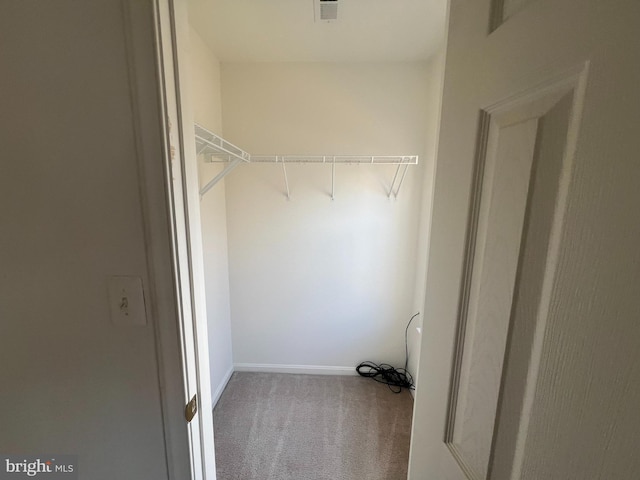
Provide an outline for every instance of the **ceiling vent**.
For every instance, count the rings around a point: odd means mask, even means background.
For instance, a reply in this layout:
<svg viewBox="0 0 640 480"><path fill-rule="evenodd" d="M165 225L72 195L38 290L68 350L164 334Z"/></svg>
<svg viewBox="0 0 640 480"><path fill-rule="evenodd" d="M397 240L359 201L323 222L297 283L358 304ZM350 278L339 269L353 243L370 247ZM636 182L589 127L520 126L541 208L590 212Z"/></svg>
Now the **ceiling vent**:
<svg viewBox="0 0 640 480"><path fill-rule="evenodd" d="M338 8L338 0L314 0L315 21L317 22L321 21L324 22L328 22L337 20Z"/></svg>

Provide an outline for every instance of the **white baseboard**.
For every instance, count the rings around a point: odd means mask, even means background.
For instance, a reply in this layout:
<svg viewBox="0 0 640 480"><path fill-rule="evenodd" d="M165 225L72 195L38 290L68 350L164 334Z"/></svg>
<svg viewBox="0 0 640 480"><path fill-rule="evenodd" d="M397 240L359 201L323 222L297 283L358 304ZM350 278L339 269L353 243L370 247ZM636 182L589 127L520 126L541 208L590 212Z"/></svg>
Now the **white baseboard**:
<svg viewBox="0 0 640 480"><path fill-rule="evenodd" d="M244 372L258 372L281 373L303 374L324 375L358 375L354 367L332 366L298 365L268 364L240 363L234 364L235 371Z"/></svg>
<svg viewBox="0 0 640 480"><path fill-rule="evenodd" d="M219 400L234 371L234 367L232 364L229 369L225 374L221 382L212 395L212 409L214 409Z"/></svg>

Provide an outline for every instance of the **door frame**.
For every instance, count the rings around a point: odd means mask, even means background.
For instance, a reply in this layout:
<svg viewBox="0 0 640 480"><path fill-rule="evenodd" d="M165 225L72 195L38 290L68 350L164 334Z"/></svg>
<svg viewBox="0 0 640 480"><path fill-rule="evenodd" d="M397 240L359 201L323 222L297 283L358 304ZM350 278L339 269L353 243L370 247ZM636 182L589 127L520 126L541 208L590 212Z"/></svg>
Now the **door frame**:
<svg viewBox="0 0 640 480"><path fill-rule="evenodd" d="M166 115L171 107L171 96L175 94L176 126L176 143L182 176L182 197L177 203L170 203L172 219L176 218L175 208L182 208L186 226L187 257L175 256L176 278L181 274L189 279L189 286L182 288L183 299L191 308L190 317L192 321L190 325L185 314L179 316L179 327L183 342L194 344L183 346L182 356L183 378L195 374L198 399L198 413L193 421L197 421L189 437L191 468L191 479L216 480L214 447L212 401L210 375L204 265L201 226L199 185L197 163L189 160L196 158L194 124L188 86L188 15L186 2L182 0L155 0L155 24L158 73ZM171 55L175 92L168 93L163 62ZM171 164L173 152L171 152L169 125L163 123L166 149L170 154L164 158ZM186 353L190 347L194 348L195 364ZM171 189L172 179L167 175L165 188ZM171 45L171 52L163 52L163 43ZM183 402L194 393L192 387Z"/></svg>
<svg viewBox="0 0 640 480"><path fill-rule="evenodd" d="M141 166L141 185L145 215L145 226L148 243L151 282L157 284L151 288L153 314L158 320L156 338L165 441L169 479L183 479L186 472L190 472L190 479L216 480L215 468L212 402L209 372L206 303L204 293L204 277L197 165L184 159L195 158L194 132L192 112L188 89L184 87L188 80L186 49L188 38L188 15L186 3L182 0L153 0L153 22L156 83L159 89L157 97L157 118L166 119L167 103L167 89L163 69L163 55L170 54L175 65L176 105L179 115L177 128L179 139L180 157L185 176L183 180L185 208L190 251L188 263L179 260L172 242L158 246L156 238L175 236L175 212L171 198L171 148L167 123L162 121L161 136L163 164L162 180L155 171L153 179ZM199 412L197 416L201 429L199 445L193 445L183 416L174 414L183 411L185 403L185 375L184 355L181 348L184 326L180 298L174 298L180 269L186 269L191 280L195 347L198 364L190 368L196 368L198 379ZM439 131L445 76L450 0L446 0L445 33L443 44L442 76L439 80L439 97L432 172L434 183L437 172ZM411 433L410 466L412 457L421 455L420 439L415 436L415 407ZM170 29L163 28L162 6L170 12ZM163 52L162 45L163 36L170 36L172 52ZM194 464L191 448L198 448L201 453L201 465ZM157 159L145 159L150 169L158 170ZM139 93L150 84L136 78ZM420 381L417 396L428 385L427 378ZM409 478L416 478L420 473L409 470ZM425 349L421 347L418 352L418 365ZM435 193L435 184L431 194L431 212ZM171 257L175 265L171 269L166 260ZM429 214L428 223L431 231L432 218ZM135 5L135 0L121 0ZM171 296L158 293L171 291ZM142 60L136 57L131 63ZM167 285L168 275L172 284ZM421 345L425 343L423 335Z"/></svg>
<svg viewBox="0 0 640 480"><path fill-rule="evenodd" d="M170 480L216 480L207 324L197 170L197 165L191 165L184 159L195 158L194 131L188 94L182 86L187 82L186 61L178 55L184 48L188 33L184 31L186 4L181 0L155 0L148 2L121 0L132 112L138 163L139 184L148 270L147 308L151 317L155 319L154 328L167 474ZM180 258L176 244L176 206L173 199L172 152L168 114L171 104L164 63L169 54L174 65L172 82L176 85L174 106L177 111L175 143L182 171L183 195L179 202L183 205L186 220L187 258ZM197 422L197 429L191 429L185 419L185 405L190 396L187 381L188 375L197 378L198 412L192 422ZM187 359L185 344L190 339L195 350L195 365ZM186 324L183 309L190 305L194 325ZM190 280L188 286L180 285L181 274ZM162 43L171 45L171 52L164 51Z"/></svg>

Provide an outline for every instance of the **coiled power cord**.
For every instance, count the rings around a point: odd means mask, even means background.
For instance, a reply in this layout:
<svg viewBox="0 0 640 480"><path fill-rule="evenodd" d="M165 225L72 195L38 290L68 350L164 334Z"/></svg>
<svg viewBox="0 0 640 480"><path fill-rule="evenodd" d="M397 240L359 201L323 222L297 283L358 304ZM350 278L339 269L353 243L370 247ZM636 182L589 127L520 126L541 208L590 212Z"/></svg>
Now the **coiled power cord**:
<svg viewBox="0 0 640 480"><path fill-rule="evenodd" d="M376 381L387 385L392 392L396 393L400 393L403 388L410 389L415 389L414 381L411 375L407 370L408 362L408 330L414 318L418 316L420 311L411 317L405 329L405 361L404 368L396 368L387 364L379 364L369 361L362 362L356 368L357 373L364 377L371 378Z"/></svg>

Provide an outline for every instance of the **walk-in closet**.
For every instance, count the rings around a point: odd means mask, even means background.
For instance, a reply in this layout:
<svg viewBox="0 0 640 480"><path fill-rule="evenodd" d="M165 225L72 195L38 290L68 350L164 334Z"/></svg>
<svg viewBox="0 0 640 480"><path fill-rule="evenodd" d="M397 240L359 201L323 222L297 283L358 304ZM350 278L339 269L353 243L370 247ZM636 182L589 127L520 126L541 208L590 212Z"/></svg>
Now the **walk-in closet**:
<svg viewBox="0 0 640 480"><path fill-rule="evenodd" d="M410 1L403 5L356 1L246 1L194 0L189 3L188 84L197 161L208 324L210 368L218 478L269 479L328 478L402 479L406 476L412 409L412 390L357 376L356 366L366 361L406 370L409 383L415 382L424 302L436 130L442 72L443 2Z"/></svg>

